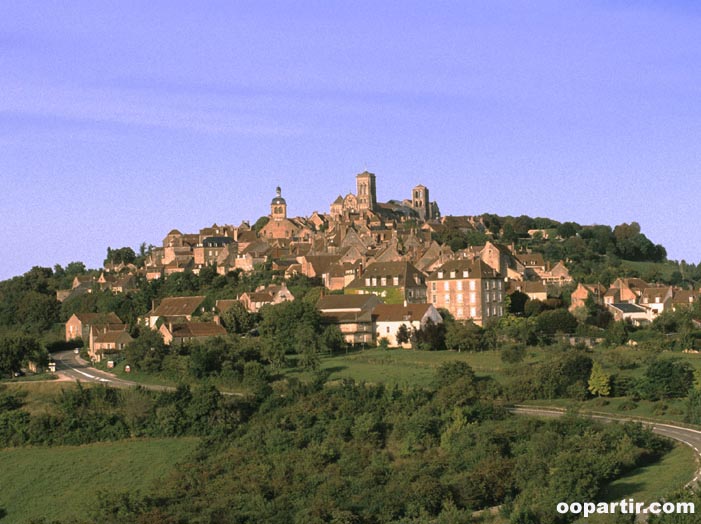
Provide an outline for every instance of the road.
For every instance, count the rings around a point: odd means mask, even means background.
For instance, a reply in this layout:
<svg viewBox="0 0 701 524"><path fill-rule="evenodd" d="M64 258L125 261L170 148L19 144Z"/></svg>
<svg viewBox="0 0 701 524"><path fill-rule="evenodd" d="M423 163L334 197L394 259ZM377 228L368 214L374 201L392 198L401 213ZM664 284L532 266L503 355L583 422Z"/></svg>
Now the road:
<svg viewBox="0 0 701 524"><path fill-rule="evenodd" d="M113 387L120 388L127 388L139 386L145 389L157 391L175 391L176 387L170 386L138 383L136 382L122 379L113 374L97 370L73 351L63 351L54 353L52 355L57 366L56 373L73 381L77 381L91 383L99 383ZM238 392L220 391L221 395L241 397L245 395Z"/></svg>
<svg viewBox="0 0 701 524"><path fill-rule="evenodd" d="M163 391L175 391L174 387L168 386L140 384L132 381L121 379L112 374L98 370L90 366L90 364L72 351L63 351L52 354L57 366L56 370L57 374L68 378L73 381L100 383L113 387L124 388L139 386L152 390Z"/></svg>
<svg viewBox="0 0 701 524"><path fill-rule="evenodd" d="M583 413L582 416L587 416L593 419L600 420L604 422L629 422L627 421L639 422L645 426L652 428L653 433L675 440L689 446L695 451L697 458L697 467L701 462L701 431L668 424L648 422L627 417L590 414ZM556 408L545 408L535 407L517 406L509 410L514 414L547 417L555 417L564 415L566 411ZM689 487L697 488L701 479L701 469L697 469L696 476L686 485Z"/></svg>

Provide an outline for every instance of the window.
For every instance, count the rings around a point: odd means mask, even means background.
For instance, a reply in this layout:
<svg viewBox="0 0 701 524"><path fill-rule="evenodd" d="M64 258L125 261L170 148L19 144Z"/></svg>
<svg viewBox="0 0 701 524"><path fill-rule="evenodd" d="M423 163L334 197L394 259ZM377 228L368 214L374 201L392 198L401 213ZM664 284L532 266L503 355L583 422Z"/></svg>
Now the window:
<svg viewBox="0 0 701 524"><path fill-rule="evenodd" d="M470 298L470 302L471 304L475 304L476 302L476 294L475 292L471 292L469 296Z"/></svg>
<svg viewBox="0 0 701 524"><path fill-rule="evenodd" d="M439 271L437 275L439 279L442 279L443 277L443 271Z"/></svg>
<svg viewBox="0 0 701 524"><path fill-rule="evenodd" d="M449 291L450 287L450 283L447 281L445 281L444 284L444 291Z"/></svg>
<svg viewBox="0 0 701 524"><path fill-rule="evenodd" d="M435 304L437 303L437 296L438 295L434 294L432 296L432 303Z"/></svg>
<svg viewBox="0 0 701 524"><path fill-rule="evenodd" d="M365 278L365 286L368 287L371 285L371 281L370 278Z"/></svg>
<svg viewBox="0 0 701 524"><path fill-rule="evenodd" d="M394 276L393 279L393 284L394 286L398 286L399 284L399 278L398 276Z"/></svg>
<svg viewBox="0 0 701 524"><path fill-rule="evenodd" d="M476 307L471 307L470 310L470 315L471 317L475 317L477 316Z"/></svg>
<svg viewBox="0 0 701 524"><path fill-rule="evenodd" d="M469 272L466 270L465 270L462 272L463 278L468 278L469 276Z"/></svg>
<svg viewBox="0 0 701 524"><path fill-rule="evenodd" d="M456 285L456 289L459 291L462 291L463 289L463 282L461 281L457 281Z"/></svg>
<svg viewBox="0 0 701 524"><path fill-rule="evenodd" d="M471 290L475 290L476 288L476 284L474 280L471 280L469 283L469 289Z"/></svg>
<svg viewBox="0 0 701 524"><path fill-rule="evenodd" d="M464 311L462 307L458 307L460 308L457 308L456 316L459 318L463 317L464 315Z"/></svg>
<svg viewBox="0 0 701 524"><path fill-rule="evenodd" d="M381 286L385 286L387 285L387 281L386 277L381 277L380 282Z"/></svg>
<svg viewBox="0 0 701 524"><path fill-rule="evenodd" d="M389 333L390 332L390 328L388 325L386 328L386 333Z"/></svg>
<svg viewBox="0 0 701 524"><path fill-rule="evenodd" d="M445 294L444 296L444 300L445 304L449 304L450 302L450 296L449 294Z"/></svg>
<svg viewBox="0 0 701 524"><path fill-rule="evenodd" d="M432 282L431 285L431 289L432 291L436 291L437 285L436 287L436 282Z"/></svg>
<svg viewBox="0 0 701 524"><path fill-rule="evenodd" d="M376 277L372 277L371 282L372 282L372 286L375 287L377 286L377 279Z"/></svg>
<svg viewBox="0 0 701 524"><path fill-rule="evenodd" d="M450 274L450 278L456 278L456 273L455 271L451 271Z"/></svg>
<svg viewBox="0 0 701 524"><path fill-rule="evenodd" d="M462 303L463 301L463 293L462 295L461 293L457 295L457 301L458 303Z"/></svg>

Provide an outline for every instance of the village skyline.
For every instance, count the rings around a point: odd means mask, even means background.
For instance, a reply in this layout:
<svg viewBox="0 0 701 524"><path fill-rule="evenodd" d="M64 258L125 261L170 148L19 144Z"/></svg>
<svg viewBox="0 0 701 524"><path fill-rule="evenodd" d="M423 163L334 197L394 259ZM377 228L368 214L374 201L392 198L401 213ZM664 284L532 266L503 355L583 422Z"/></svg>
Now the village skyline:
<svg viewBox="0 0 701 524"><path fill-rule="evenodd" d="M422 183L430 187L444 215L529 215L587 224L639 223L650 239L667 247L669 258L697 263L701 237L692 196L701 192L700 159L697 150L701 48L697 37L701 23L698 7L686 2L621 4L547 1L536 6L503 2L382 5L361 2L352 7L311 2L301 6L264 3L199 6L155 2L133 7L77 2L72 10L48 3L39 8L9 1L0 6L0 176L4 182L0 202L4 220L0 235L6 260L0 278L21 274L33 267L80 260L94 268L102 261L106 247L158 243L163 232L175 228L191 230L216 222L236 223L264 216L276 185L283 189L292 216L307 216L354 188L349 178L366 169L379 176L378 199L404 198L404 189Z"/></svg>

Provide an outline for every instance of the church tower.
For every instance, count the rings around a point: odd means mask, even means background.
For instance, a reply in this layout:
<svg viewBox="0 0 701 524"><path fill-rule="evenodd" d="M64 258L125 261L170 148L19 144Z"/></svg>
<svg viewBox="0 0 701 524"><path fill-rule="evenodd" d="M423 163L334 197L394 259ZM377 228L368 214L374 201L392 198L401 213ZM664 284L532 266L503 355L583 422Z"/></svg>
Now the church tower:
<svg viewBox="0 0 701 524"><path fill-rule="evenodd" d="M271 219L278 221L283 220L287 218L287 205L285 199L281 195L281 188L278 186L276 189L276 197L272 199L271 206Z"/></svg>
<svg viewBox="0 0 701 524"><path fill-rule="evenodd" d="M356 181L357 191L356 195L358 204L358 209L361 213L366 210L375 211L377 206L376 189L376 181L375 174L365 171L357 175L356 176Z"/></svg>
<svg viewBox="0 0 701 524"><path fill-rule="evenodd" d="M418 185L412 189L412 206L422 220L428 220L432 218L431 207L428 188L422 185Z"/></svg>

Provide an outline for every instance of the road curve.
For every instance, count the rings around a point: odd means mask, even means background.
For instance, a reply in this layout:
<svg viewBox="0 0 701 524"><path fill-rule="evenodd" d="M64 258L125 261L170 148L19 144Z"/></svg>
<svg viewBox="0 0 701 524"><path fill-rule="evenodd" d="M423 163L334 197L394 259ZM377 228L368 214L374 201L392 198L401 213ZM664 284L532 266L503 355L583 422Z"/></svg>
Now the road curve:
<svg viewBox="0 0 701 524"><path fill-rule="evenodd" d="M104 372L93 367L86 361L72 351L60 351L52 354L57 366L56 371L60 376L66 377L73 381L104 384L111 387L122 388L141 387L145 389L157 391L176 391L175 387L171 386L148 384L144 384L122 379L111 373ZM220 391L221 395L243 397L243 393Z"/></svg>
<svg viewBox="0 0 701 524"><path fill-rule="evenodd" d="M161 391L175 391L176 388L169 386L143 384L119 378L113 374L104 372L91 367L88 362L84 360L77 354L72 351L63 351L52 354L57 366L56 370L57 374L68 378L74 381L93 383L99 383L113 387L122 388L126 388L140 386L146 389Z"/></svg>
<svg viewBox="0 0 701 524"><path fill-rule="evenodd" d="M585 416L597 420L605 422L638 422L645 426L650 427L654 433L674 440L689 446L695 451L697 460L697 471L694 478L686 486L695 489L699 487L699 482L701 479L701 469L698 468L701 463L701 431L674 425L640 420L628 417L611 415L604 415L581 413L581 416ZM516 406L509 409L512 413L520 415L548 417L557 417L566 414L565 410L553 407L542 407Z"/></svg>

